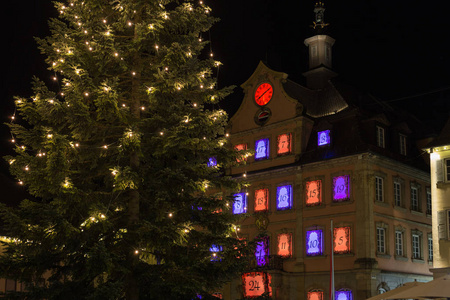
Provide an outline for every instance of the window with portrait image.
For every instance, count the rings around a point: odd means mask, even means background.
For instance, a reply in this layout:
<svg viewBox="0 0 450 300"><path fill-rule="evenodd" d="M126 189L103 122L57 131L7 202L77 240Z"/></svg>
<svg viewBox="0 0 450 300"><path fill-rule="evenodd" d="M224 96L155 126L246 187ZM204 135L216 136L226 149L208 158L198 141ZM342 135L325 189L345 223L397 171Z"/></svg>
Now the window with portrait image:
<svg viewBox="0 0 450 300"><path fill-rule="evenodd" d="M285 133L287 134L282 134L278 136L277 141L277 154L279 155L283 155L290 154L292 151L292 134L290 133Z"/></svg>
<svg viewBox="0 0 450 300"><path fill-rule="evenodd" d="M335 254L341 254L350 253L350 240L351 234L350 236L351 231L350 227L336 227L338 228L334 228L334 236L333 249Z"/></svg>
<svg viewBox="0 0 450 300"><path fill-rule="evenodd" d="M339 202L348 201L350 198L350 176L348 175L342 175L333 178L333 201L335 202Z"/></svg>
<svg viewBox="0 0 450 300"><path fill-rule="evenodd" d="M307 296L307 300L323 300L323 291L321 290L312 290L308 292Z"/></svg>
<svg viewBox="0 0 450 300"><path fill-rule="evenodd" d="M329 145L331 144L330 131L331 130L324 130L326 131L322 131L318 132L318 146L324 146Z"/></svg>
<svg viewBox="0 0 450 300"><path fill-rule="evenodd" d="M322 180L316 180L314 181L310 181L306 182L306 189L305 187L306 193L306 204L307 206L311 206L320 205L322 202L321 181Z"/></svg>
<svg viewBox="0 0 450 300"><path fill-rule="evenodd" d="M237 151L243 151L247 150L247 144L238 144L234 146L234 149ZM247 157L244 155L243 155L237 159L237 162L240 163L247 160Z"/></svg>
<svg viewBox="0 0 450 300"><path fill-rule="evenodd" d="M335 300L353 300L353 298L352 291L347 289L343 289L341 290L335 291Z"/></svg>
<svg viewBox="0 0 450 300"><path fill-rule="evenodd" d="M292 233L283 233L278 235L278 255L287 258L292 256Z"/></svg>
<svg viewBox="0 0 450 300"><path fill-rule="evenodd" d="M234 215L235 214L242 214L247 212L247 197L246 193L242 193L244 192L240 193L234 194L234 200L232 210Z"/></svg>
<svg viewBox="0 0 450 300"><path fill-rule="evenodd" d="M262 267L267 265L269 261L269 238L270 237L266 236L261 238L260 239L256 244L255 255L256 259L256 263L258 267Z"/></svg>
<svg viewBox="0 0 450 300"><path fill-rule="evenodd" d="M314 256L323 255L324 250L323 249L323 232L320 228L315 230L310 230L306 232L306 255L309 256Z"/></svg>
<svg viewBox="0 0 450 300"><path fill-rule="evenodd" d="M269 157L269 139L267 138L265 139L261 139L256 141L255 144L255 160L261 160L268 159Z"/></svg>
<svg viewBox="0 0 450 300"><path fill-rule="evenodd" d="M263 211L267 211L268 209L268 198L269 193L268 189L258 189L256 190L255 191L255 204L254 211L256 212Z"/></svg>
<svg viewBox="0 0 450 300"><path fill-rule="evenodd" d="M292 209L293 199L292 190L292 186L290 185L281 185L283 186L278 186L277 189L276 202L277 210L285 210Z"/></svg>

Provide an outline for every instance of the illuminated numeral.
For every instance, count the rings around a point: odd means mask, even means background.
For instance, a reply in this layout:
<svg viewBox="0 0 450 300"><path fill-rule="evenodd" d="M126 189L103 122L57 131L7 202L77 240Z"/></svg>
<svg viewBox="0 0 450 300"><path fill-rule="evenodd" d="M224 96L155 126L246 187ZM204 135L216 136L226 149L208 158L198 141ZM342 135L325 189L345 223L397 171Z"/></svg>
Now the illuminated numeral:
<svg viewBox="0 0 450 300"><path fill-rule="evenodd" d="M259 290L260 288L259 281L253 281L253 280L249 282L250 288L249 290L252 291L256 290L254 289Z"/></svg>

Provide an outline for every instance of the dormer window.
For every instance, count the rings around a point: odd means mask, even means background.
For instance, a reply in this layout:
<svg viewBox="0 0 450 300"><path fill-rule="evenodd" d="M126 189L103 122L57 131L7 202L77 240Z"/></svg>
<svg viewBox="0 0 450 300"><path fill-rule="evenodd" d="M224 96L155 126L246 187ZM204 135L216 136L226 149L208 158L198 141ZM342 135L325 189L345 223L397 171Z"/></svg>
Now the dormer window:
<svg viewBox="0 0 450 300"><path fill-rule="evenodd" d="M400 154L405 155L406 157L407 153L406 140L406 136L402 134L400 134L399 137L399 146Z"/></svg>
<svg viewBox="0 0 450 300"><path fill-rule="evenodd" d="M377 126L376 125L376 130L377 146L383 148L385 148L385 129L383 127Z"/></svg>

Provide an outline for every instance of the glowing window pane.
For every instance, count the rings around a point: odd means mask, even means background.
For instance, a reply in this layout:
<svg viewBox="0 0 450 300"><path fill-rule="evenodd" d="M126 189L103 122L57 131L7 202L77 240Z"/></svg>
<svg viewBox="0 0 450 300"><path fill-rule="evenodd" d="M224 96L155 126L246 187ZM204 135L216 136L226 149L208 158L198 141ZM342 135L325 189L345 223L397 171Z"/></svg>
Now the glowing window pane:
<svg viewBox="0 0 450 300"><path fill-rule="evenodd" d="M307 296L307 300L323 300L323 291L312 291L308 292Z"/></svg>
<svg viewBox="0 0 450 300"><path fill-rule="evenodd" d="M237 151L243 151L247 150L247 144L237 144L239 145L235 145L234 148ZM246 156L242 155L242 157L238 158L237 160L238 164L240 162L246 161L247 160Z"/></svg>
<svg viewBox="0 0 450 300"><path fill-rule="evenodd" d="M268 189L259 189L255 191L255 206L254 210L257 211L267 211L268 209Z"/></svg>
<svg viewBox="0 0 450 300"><path fill-rule="evenodd" d="M271 279L270 274L263 272L253 272L249 273L244 273L242 276L244 295L245 298L250 298L259 297L268 291L270 297L272 294L270 284Z"/></svg>
<svg viewBox="0 0 450 300"><path fill-rule="evenodd" d="M277 189L277 196L276 200L277 210L282 210L291 209L293 201L292 200L292 186L290 185L286 185L282 186L278 186Z"/></svg>
<svg viewBox="0 0 450 300"><path fill-rule="evenodd" d="M350 177L347 175L341 175L343 176L334 177L333 180L333 200L338 202L343 201L349 200L350 196Z"/></svg>
<svg viewBox="0 0 450 300"><path fill-rule="evenodd" d="M269 256L269 237L263 237L261 240L256 243L256 247L255 254L257 266L265 266L268 264Z"/></svg>
<svg viewBox="0 0 450 300"><path fill-rule="evenodd" d="M353 299L352 295L352 291L348 290L343 290L345 291L335 291L335 300L351 300Z"/></svg>
<svg viewBox="0 0 450 300"><path fill-rule="evenodd" d="M266 139L261 139L256 141L255 144L255 160L269 159L269 140L268 138Z"/></svg>
<svg viewBox="0 0 450 300"><path fill-rule="evenodd" d="M308 206L319 205L322 201L321 184L321 180L315 180L317 181L312 181L306 182L306 205Z"/></svg>
<svg viewBox="0 0 450 300"><path fill-rule="evenodd" d="M310 256L323 255L323 234L322 230L310 230L312 231L307 231L306 236L306 252L307 256Z"/></svg>
<svg viewBox="0 0 450 300"><path fill-rule="evenodd" d="M208 160L207 166L209 167L213 167L217 166L217 158L215 157L210 157Z"/></svg>
<svg viewBox="0 0 450 300"><path fill-rule="evenodd" d="M247 200L246 193L238 193L233 195L235 199L233 203L233 209L232 207L233 213L234 214L239 214L246 213L247 211Z"/></svg>
<svg viewBox="0 0 450 300"><path fill-rule="evenodd" d="M290 257L292 254L292 233L285 233L283 234L279 234L278 237L278 255L284 257Z"/></svg>
<svg viewBox="0 0 450 300"><path fill-rule="evenodd" d="M349 253L350 251L350 227L342 227L338 228L334 228L334 253L340 254L345 253Z"/></svg>
<svg viewBox="0 0 450 300"><path fill-rule="evenodd" d="M291 153L292 149L292 144L291 139L292 141L292 134L290 133L286 133L288 134L283 134L278 136L277 143L278 147L277 152L278 155L288 154Z"/></svg>
<svg viewBox="0 0 450 300"><path fill-rule="evenodd" d="M221 258L219 252L223 251L222 246L218 245L212 245L209 250L210 250L211 254L211 261L221 261Z"/></svg>
<svg viewBox="0 0 450 300"><path fill-rule="evenodd" d="M322 131L318 132L318 146L330 145L330 130L324 130L326 131Z"/></svg>

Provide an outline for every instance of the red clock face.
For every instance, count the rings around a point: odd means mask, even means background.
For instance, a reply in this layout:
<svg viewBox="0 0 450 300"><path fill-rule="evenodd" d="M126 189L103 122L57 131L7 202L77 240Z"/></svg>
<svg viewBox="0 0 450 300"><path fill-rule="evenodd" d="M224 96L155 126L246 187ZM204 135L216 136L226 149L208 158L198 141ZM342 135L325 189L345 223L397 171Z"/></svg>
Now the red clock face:
<svg viewBox="0 0 450 300"><path fill-rule="evenodd" d="M266 83L262 83L264 84L259 85L255 93L255 101L258 105L262 106L267 104L271 99L273 94L273 88L270 84Z"/></svg>

